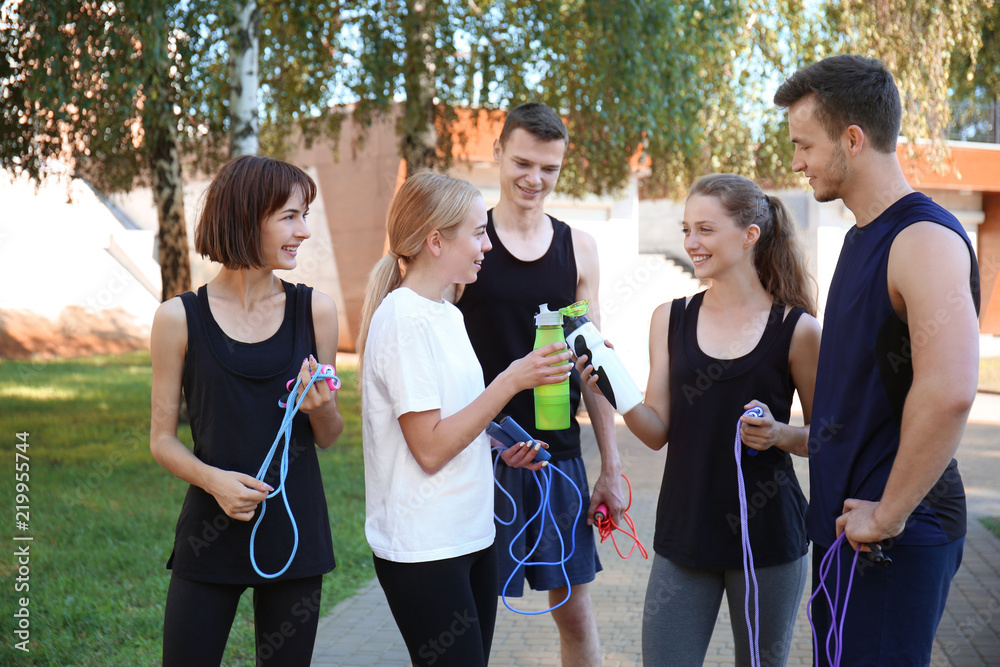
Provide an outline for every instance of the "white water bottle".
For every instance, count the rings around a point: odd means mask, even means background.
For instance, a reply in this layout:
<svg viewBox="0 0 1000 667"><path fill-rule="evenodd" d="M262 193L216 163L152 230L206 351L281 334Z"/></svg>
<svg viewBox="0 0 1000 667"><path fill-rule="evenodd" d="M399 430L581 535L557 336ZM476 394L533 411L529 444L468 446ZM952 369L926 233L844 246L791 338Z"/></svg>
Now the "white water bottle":
<svg viewBox="0 0 1000 667"><path fill-rule="evenodd" d="M580 301L559 310L564 316L563 329L567 345L578 356L586 355L597 376L597 385L601 392L622 416L643 401L643 396L639 388L626 370L620 359L613 349L607 346L601 333L585 314L589 308L588 302Z"/></svg>

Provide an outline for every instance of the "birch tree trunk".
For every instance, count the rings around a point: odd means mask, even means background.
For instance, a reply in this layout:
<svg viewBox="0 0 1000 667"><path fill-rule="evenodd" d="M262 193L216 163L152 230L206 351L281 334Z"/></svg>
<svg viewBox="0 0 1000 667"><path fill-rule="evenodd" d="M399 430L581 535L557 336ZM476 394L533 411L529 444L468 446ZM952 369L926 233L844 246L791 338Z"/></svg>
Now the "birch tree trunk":
<svg viewBox="0 0 1000 667"><path fill-rule="evenodd" d="M433 169L438 165L437 146L437 132L435 124L435 100L436 96L434 55L435 51L435 29L439 0L409 0L409 8L403 21L406 38L404 66L404 86L405 92L404 113L399 122L400 149L407 166L407 178L422 169Z"/></svg>
<svg viewBox="0 0 1000 667"><path fill-rule="evenodd" d="M191 289L191 278L190 263L183 198L183 182L177 145L176 130L173 125L169 107L153 110L154 122L158 127L150 128L149 147L153 194L159 221L158 244L162 283L162 301L166 300Z"/></svg>
<svg viewBox="0 0 1000 667"><path fill-rule="evenodd" d="M259 149L258 133L259 129L257 92L259 84L259 49L260 13L256 0L243 0L237 11L236 22L232 29L229 50L230 108L230 148L231 157L257 154Z"/></svg>
<svg viewBox="0 0 1000 667"><path fill-rule="evenodd" d="M175 97L170 75L171 62L167 54L166 31L154 31L148 40L149 71L145 86L146 96L143 126L145 132L144 149L149 164L153 197L157 209L159 226L158 239L158 257L161 273L163 302L191 289L191 272L183 198L183 184L178 145L178 118L174 111Z"/></svg>

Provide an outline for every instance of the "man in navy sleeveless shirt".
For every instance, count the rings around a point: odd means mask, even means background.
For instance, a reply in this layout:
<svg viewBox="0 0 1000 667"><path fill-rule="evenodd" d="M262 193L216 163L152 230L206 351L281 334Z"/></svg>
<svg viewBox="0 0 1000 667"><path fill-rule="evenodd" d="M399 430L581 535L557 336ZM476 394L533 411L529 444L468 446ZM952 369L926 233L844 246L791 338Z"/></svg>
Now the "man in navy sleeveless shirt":
<svg viewBox="0 0 1000 667"><path fill-rule="evenodd" d="M529 103L510 111L494 148L494 158L499 165L501 194L497 206L489 212L487 230L494 248L487 254L476 282L459 287L454 300L464 316L469 336L483 369L487 384L512 362L532 350L535 329L533 316L544 302L553 310L583 299L590 300L589 318L599 327L597 246L594 238L544 213L544 201L557 182L569 136L559 116L544 104ZM625 506L620 477L621 469L614 428L613 410L605 398L580 385L575 368L570 379L572 412L584 398L602 458L601 471L590 498L580 447L579 425L573 416L569 430L536 432L532 394L529 390L516 395L503 410L530 433L549 444L553 464L574 479L583 497L582 515L577 526L575 550L564 575L560 566L531 565L515 573L506 595L519 596L525 575L533 589L549 591L550 605L559 604L569 594L569 600L551 613L560 633L562 665L582 666L601 664L600 640L587 585L601 568L589 519L598 505L605 502L616 522ZM519 518L533 515L539 506L534 482L520 470L499 468L498 478L517 500ZM558 474L550 500L555 517L575 515L579 502ZM506 551L517 526L509 528L497 523L497 544L501 555L500 584L502 590L515 566ZM531 560L550 562L559 561L559 539L545 532ZM498 495L497 512L503 518L510 502ZM524 554L524 544L515 546L515 553ZM528 535L528 548L535 543L535 535Z"/></svg>
<svg viewBox="0 0 1000 667"><path fill-rule="evenodd" d="M965 494L954 457L976 391L978 367L979 270L968 236L953 215L907 185L895 151L901 116L899 95L890 72L877 60L845 55L828 58L798 71L778 88L774 103L788 110L790 136L796 150L792 169L807 176L818 201L842 200L857 222L847 234L831 285L825 313L809 444L810 472L809 538L815 543L813 562L814 590L818 583L818 564L840 533L847 533L842 555L839 600L843 600L855 547L861 550L844 623L842 665L927 665L950 584L961 560L965 531ZM820 594L812 608L820 665L830 660L824 647L831 620L826 600ZM890 567L876 567L872 549L893 559ZM837 572L832 570L825 581L833 596Z"/></svg>

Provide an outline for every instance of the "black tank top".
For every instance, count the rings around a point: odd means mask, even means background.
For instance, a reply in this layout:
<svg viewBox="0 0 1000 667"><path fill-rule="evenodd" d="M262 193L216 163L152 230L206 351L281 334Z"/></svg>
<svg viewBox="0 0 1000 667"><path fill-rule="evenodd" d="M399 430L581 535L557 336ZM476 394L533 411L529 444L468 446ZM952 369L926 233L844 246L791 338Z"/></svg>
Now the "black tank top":
<svg viewBox="0 0 1000 667"><path fill-rule="evenodd" d="M521 261L508 251L497 236L491 209L488 213L487 232L493 247L486 255L476 281L466 285L457 306L463 314L467 331L483 370L485 383L489 384L515 360L523 357L533 349L535 334L534 318L540 304L547 304L551 311L576 302L577 272L571 228L563 222L550 217L553 229L553 238L546 253L534 261ZM533 392L526 390L514 396L504 409L503 414L509 415L531 435L549 444L553 460L566 460L580 455L579 425L575 417L580 399L579 375L574 368L570 377L570 407L572 416L570 428L562 431L540 431L535 428Z"/></svg>
<svg viewBox="0 0 1000 667"><path fill-rule="evenodd" d="M814 542L827 547L836 539L836 523L847 497L879 502L892 470L900 444L904 405L913 381L913 347L938 332L938 320L905 323L896 313L889 296L888 265L891 248L898 234L914 223L931 221L955 232L967 246L971 262L969 286L977 314L980 308L980 273L974 250L962 225L952 214L921 193L913 192L899 199L866 226L848 230L829 289L817 373L810 444L810 504L808 512L809 534ZM892 539L896 545L929 546L946 544L966 534L967 515L965 491L957 463L953 458L935 485L907 519L904 531ZM950 317L953 304L943 305L934 317Z"/></svg>
<svg viewBox="0 0 1000 667"><path fill-rule="evenodd" d="M778 422L788 423L794 388L789 366L789 351L793 332L803 309L794 307L785 318L783 305L775 303L760 341L750 353L735 359L716 359L702 353L697 341L697 320L704 292L692 296L686 308L684 298L673 301L669 326L670 422L666 464L658 502L654 546L656 552L685 566L712 569L742 569L740 513L734 445L737 423L747 403L756 398L767 405ZM750 538L756 567L767 567L792 562L808 552L805 525L806 502L792 467L790 454L777 448L771 448L751 457L743 453L741 460L748 505Z"/></svg>
<svg viewBox="0 0 1000 667"><path fill-rule="evenodd" d="M317 352L311 311L312 291L308 286L284 283L286 301L284 318L277 333L266 341L249 344L228 337L211 315L205 286L181 295L187 318L188 339L182 381L190 415L194 453L203 463L255 476L277 435L285 411L277 405L288 379L296 376L304 358ZM184 578L215 583L254 584L269 581L254 573L249 556L250 535L261 508L249 523L228 518L212 495L191 484L188 489L176 527L174 549L167 566ZM289 503L300 533L296 558L279 580L312 576L328 572L335 567L328 513L309 416L298 412L294 419L286 485ZM293 531L281 496L267 500L267 511L255 539L255 557L262 572L271 573L281 570L292 550ZM281 441L264 481L278 488Z"/></svg>

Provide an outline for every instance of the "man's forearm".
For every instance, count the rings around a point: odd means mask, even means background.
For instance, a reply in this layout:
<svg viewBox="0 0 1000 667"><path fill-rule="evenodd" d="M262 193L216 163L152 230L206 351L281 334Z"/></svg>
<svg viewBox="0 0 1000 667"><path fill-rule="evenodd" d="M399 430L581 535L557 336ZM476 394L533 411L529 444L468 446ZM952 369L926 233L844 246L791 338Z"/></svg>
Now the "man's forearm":
<svg viewBox="0 0 1000 667"><path fill-rule="evenodd" d="M621 467L615 431L614 410L609 401L602 396L593 392L589 387L581 385L581 393L590 418L601 457L602 474L619 475L621 471Z"/></svg>
<svg viewBox="0 0 1000 667"><path fill-rule="evenodd" d="M957 450L971 407L971 397L947 391L939 384L929 382L921 386L913 385L904 406L899 449L874 519L894 536L902 531L911 513L935 486Z"/></svg>

